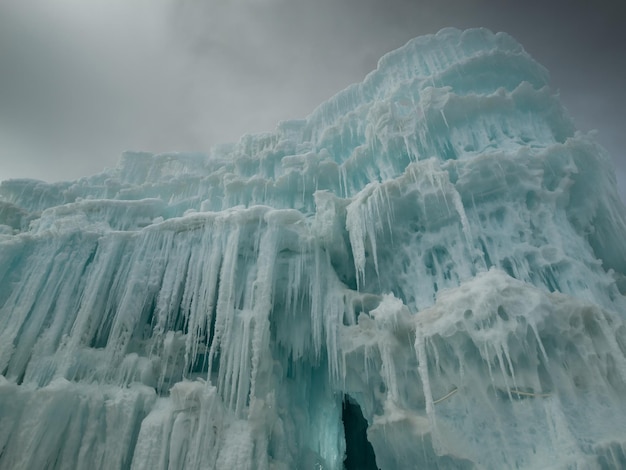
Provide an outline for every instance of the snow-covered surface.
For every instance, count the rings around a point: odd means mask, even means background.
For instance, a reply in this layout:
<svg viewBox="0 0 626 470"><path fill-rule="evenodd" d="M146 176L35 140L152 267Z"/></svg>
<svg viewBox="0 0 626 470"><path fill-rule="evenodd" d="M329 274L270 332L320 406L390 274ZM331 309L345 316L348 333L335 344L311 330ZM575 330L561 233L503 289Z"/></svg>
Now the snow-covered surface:
<svg viewBox="0 0 626 470"><path fill-rule="evenodd" d="M581 469L626 468L626 224L608 155L588 136L579 134L547 84L547 73L508 34L447 29L435 35L420 37L382 58L377 70L317 108L307 119L280 123L275 133L244 136L239 142L214 148L210 155L125 153L117 168L72 182L49 184L32 180L4 181L0 192L0 469L342 469L345 447L341 405L346 395L362 409L379 468Z"/></svg>

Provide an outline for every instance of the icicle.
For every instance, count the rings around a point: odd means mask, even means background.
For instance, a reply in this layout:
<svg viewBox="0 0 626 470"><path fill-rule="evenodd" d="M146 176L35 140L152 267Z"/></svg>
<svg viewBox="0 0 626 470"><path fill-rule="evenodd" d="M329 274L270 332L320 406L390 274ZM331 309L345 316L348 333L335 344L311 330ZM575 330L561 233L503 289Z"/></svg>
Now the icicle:
<svg viewBox="0 0 626 470"><path fill-rule="evenodd" d="M263 366L262 361L271 361L271 357L267 358L262 357L268 354L270 329L269 316L272 308L274 276L278 231L271 223L264 233L259 248L259 257L257 261L257 278L254 284L253 312L254 318L254 334L252 339L251 378L251 384L250 393L251 397L256 397L256 384Z"/></svg>
<svg viewBox="0 0 626 470"><path fill-rule="evenodd" d="M235 279L240 231L239 227L234 227L229 234L226 244L220 275L220 280L216 310L216 316L213 342L210 347L208 365L209 363L208 377L211 378L212 370L214 361L217 357L218 350L223 349L228 350L234 315L234 307ZM221 383L226 372L220 362L219 374Z"/></svg>
<svg viewBox="0 0 626 470"><path fill-rule="evenodd" d="M440 110L441 115L446 126L446 128L450 129L450 127L446 118L443 108Z"/></svg>
<svg viewBox="0 0 626 470"><path fill-rule="evenodd" d="M425 401L425 408L432 430L433 442L436 443L436 421L434 403L430 382L428 366L428 358L426 352L426 338L424 338L419 330L416 333L416 337L414 346L418 361L418 368L419 374L422 384Z"/></svg>

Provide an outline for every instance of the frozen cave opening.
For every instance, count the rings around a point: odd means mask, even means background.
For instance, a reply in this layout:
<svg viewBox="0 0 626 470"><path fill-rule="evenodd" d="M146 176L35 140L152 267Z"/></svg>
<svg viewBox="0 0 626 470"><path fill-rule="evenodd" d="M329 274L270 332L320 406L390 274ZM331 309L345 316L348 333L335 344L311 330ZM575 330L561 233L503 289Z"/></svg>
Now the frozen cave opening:
<svg viewBox="0 0 626 470"><path fill-rule="evenodd" d="M367 434L368 422L364 417L358 403L348 395L345 395L342 410L342 417L346 446L346 454L344 460L344 470L378 470L374 450L367 438Z"/></svg>

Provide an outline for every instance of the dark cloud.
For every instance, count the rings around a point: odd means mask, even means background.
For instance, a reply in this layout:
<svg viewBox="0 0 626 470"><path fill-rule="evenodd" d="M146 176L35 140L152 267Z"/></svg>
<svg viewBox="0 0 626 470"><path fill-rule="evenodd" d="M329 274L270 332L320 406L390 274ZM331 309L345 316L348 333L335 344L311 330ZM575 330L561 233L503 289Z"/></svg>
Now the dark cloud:
<svg viewBox="0 0 626 470"><path fill-rule="evenodd" d="M237 139L242 133L270 130L279 120L304 116L325 99L373 69L379 57L413 37L451 26L462 28L481 26L509 32L552 73L552 82L582 130L599 129L598 137L614 157L620 174L626 176L624 124L626 112L626 60L624 35L625 7L618 1L554 0L550 2L529 0L522 2L487 0L124 0L2 0L0 10L0 178L28 176L51 180L77 177L114 165L121 151L129 148L156 151L183 150L206 150L212 144Z"/></svg>

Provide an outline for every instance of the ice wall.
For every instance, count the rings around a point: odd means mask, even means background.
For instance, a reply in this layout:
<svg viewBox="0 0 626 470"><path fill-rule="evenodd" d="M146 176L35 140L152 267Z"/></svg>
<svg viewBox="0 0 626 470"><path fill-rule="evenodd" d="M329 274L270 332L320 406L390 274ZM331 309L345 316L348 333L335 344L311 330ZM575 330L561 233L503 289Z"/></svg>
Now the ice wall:
<svg viewBox="0 0 626 470"><path fill-rule="evenodd" d="M625 468L626 464L626 221L607 154L591 137L578 133L547 83L547 73L509 35L482 30L448 30L415 39L380 60L377 70L317 108L307 119L280 123L274 133L244 136L239 142L214 148L209 155L125 153L117 168L75 181L51 184L30 180L4 181L0 192L0 469L342 469L346 449L341 407L345 399L362 410L379 469Z"/></svg>

